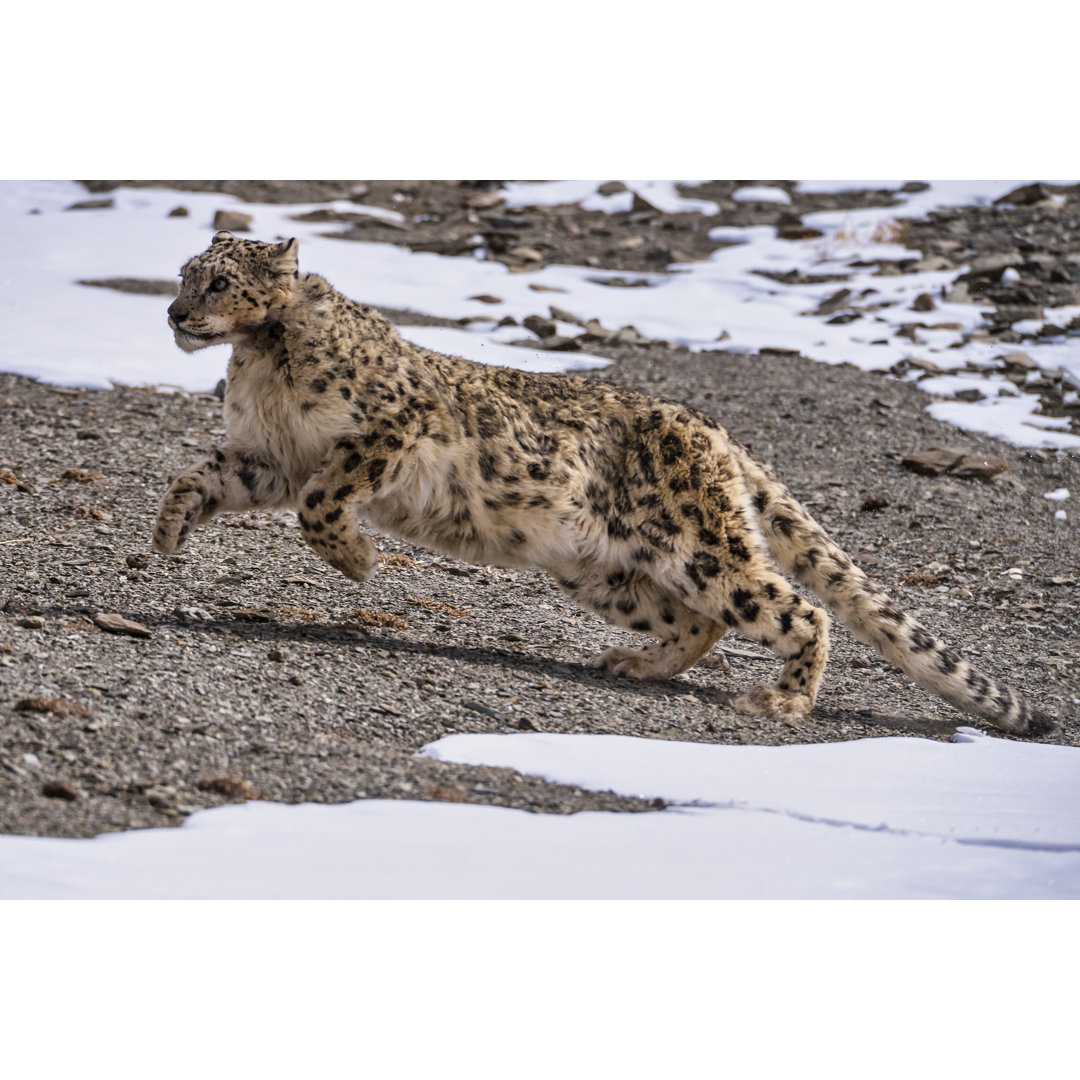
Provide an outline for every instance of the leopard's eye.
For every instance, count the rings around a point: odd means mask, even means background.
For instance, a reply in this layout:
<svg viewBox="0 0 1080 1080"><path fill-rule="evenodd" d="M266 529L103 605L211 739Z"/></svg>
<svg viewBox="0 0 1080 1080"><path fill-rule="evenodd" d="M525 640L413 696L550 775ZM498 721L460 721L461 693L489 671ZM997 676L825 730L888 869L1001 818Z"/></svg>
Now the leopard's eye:
<svg viewBox="0 0 1080 1080"><path fill-rule="evenodd" d="M219 276L213 280L210 287L211 291L220 292L226 289L228 285L227 279Z"/></svg>

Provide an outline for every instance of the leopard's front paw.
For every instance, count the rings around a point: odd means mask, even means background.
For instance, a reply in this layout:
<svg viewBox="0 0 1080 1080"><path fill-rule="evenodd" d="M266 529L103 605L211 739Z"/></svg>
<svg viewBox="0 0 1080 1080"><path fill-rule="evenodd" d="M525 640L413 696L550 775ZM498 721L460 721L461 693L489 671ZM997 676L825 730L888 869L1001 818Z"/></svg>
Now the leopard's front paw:
<svg viewBox="0 0 1080 1080"><path fill-rule="evenodd" d="M188 487L178 489L174 487L167 495L159 512L152 540L152 549L163 554L170 554L176 551L185 541L191 529L197 522L199 511L205 499L201 491Z"/></svg>
<svg viewBox="0 0 1080 1080"><path fill-rule="evenodd" d="M377 566L377 553L371 545L356 545L351 548L342 547L335 550L319 549L319 555L351 580L362 583L368 579Z"/></svg>

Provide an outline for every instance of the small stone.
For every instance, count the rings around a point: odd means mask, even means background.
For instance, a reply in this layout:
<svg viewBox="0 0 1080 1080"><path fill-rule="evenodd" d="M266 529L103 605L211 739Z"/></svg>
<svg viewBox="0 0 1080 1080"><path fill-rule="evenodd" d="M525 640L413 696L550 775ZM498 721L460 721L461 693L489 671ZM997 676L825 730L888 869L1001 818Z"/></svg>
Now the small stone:
<svg viewBox="0 0 1080 1080"><path fill-rule="evenodd" d="M271 615L267 612L256 609L236 609L231 613L234 620L245 622L260 623L267 623L271 621Z"/></svg>
<svg viewBox="0 0 1080 1080"><path fill-rule="evenodd" d="M74 801L78 799L78 794L68 783L61 781L51 781L44 784L41 790L42 794L47 797L61 799L67 801Z"/></svg>
<svg viewBox="0 0 1080 1080"><path fill-rule="evenodd" d="M970 291L966 282L958 281L945 295L945 301L949 303L972 303Z"/></svg>
<svg viewBox="0 0 1080 1080"><path fill-rule="evenodd" d="M600 185L597 189L597 193L603 196L609 196L621 193L629 190L625 184L620 181L609 181Z"/></svg>
<svg viewBox="0 0 1080 1080"><path fill-rule="evenodd" d="M0 468L0 484L5 484L13 486L18 486L20 482L17 476L13 472L6 468Z"/></svg>
<svg viewBox="0 0 1080 1080"><path fill-rule="evenodd" d="M821 230L802 224L777 227L776 232L777 239L788 241L803 241L822 237L824 234Z"/></svg>
<svg viewBox="0 0 1080 1080"><path fill-rule="evenodd" d="M277 649L272 649L267 654L267 658L271 661L280 663L285 661L287 659L287 655L283 650Z"/></svg>
<svg viewBox="0 0 1080 1080"><path fill-rule="evenodd" d="M630 213L636 215L655 215L660 213L659 209L649 202L638 193L634 191Z"/></svg>
<svg viewBox="0 0 1080 1080"><path fill-rule="evenodd" d="M103 475L94 471L80 468L70 468L65 470L61 475L61 479L66 480L72 480L81 483L90 483L104 480Z"/></svg>
<svg viewBox="0 0 1080 1080"><path fill-rule="evenodd" d="M116 201L112 198L103 198L101 199L92 199L80 201L67 206L65 209L69 211L74 210L88 210L113 208Z"/></svg>
<svg viewBox="0 0 1080 1080"><path fill-rule="evenodd" d="M479 702L473 701L462 701L462 707L469 710L488 717L505 722L505 715L498 710Z"/></svg>
<svg viewBox="0 0 1080 1080"><path fill-rule="evenodd" d="M489 294L480 294L478 295L471 296L466 299L491 305L495 305L503 303L502 299L496 296Z"/></svg>
<svg viewBox="0 0 1080 1080"><path fill-rule="evenodd" d="M520 730L529 731L537 731L539 730L535 724L527 717L523 717L513 722L513 726Z"/></svg>
<svg viewBox="0 0 1080 1080"><path fill-rule="evenodd" d="M196 786L201 790L223 795L233 801L243 801L258 798L257 794L245 780L225 775L223 776L205 777L199 780Z"/></svg>
<svg viewBox="0 0 1080 1080"><path fill-rule="evenodd" d="M910 193L908 194L920 193L929 190L931 185L927 182L909 181L904 184L899 190L903 193Z"/></svg>
<svg viewBox="0 0 1080 1080"><path fill-rule="evenodd" d="M1021 369L1025 371L1034 370L1037 366L1034 360L1026 353L1017 351L1002 355L999 358L1007 367Z"/></svg>
<svg viewBox="0 0 1080 1080"><path fill-rule="evenodd" d="M551 319L568 323L584 327L586 324L582 319L567 311L553 305L549 307L549 312Z"/></svg>
<svg viewBox="0 0 1080 1080"><path fill-rule="evenodd" d="M44 619L40 616L26 616L18 621L17 625L23 629L39 630L43 629L45 625Z"/></svg>
<svg viewBox="0 0 1080 1080"><path fill-rule="evenodd" d="M1007 268L1022 264L1024 259L1019 252L1012 251L992 254L975 258L971 260L969 273L964 277L985 276L1000 277L1001 273Z"/></svg>
<svg viewBox="0 0 1080 1080"><path fill-rule="evenodd" d="M172 614L181 624L186 625L212 621L214 617L210 612L204 609L196 607L178 607L173 610Z"/></svg>
<svg viewBox="0 0 1080 1080"><path fill-rule="evenodd" d="M467 200L467 205L473 209L490 209L499 205L505 201L505 195L498 191L489 191L475 194Z"/></svg>
<svg viewBox="0 0 1080 1080"><path fill-rule="evenodd" d="M179 292L179 286L176 281L169 279L149 279L121 277L122 278L80 279L77 284L85 286L111 289L115 291L139 295L153 295L176 296Z"/></svg>
<svg viewBox="0 0 1080 1080"><path fill-rule="evenodd" d="M92 716L91 712L86 706L55 697L28 697L19 700L14 707L16 711L40 713L49 713L59 716L73 716L85 718Z"/></svg>
<svg viewBox="0 0 1080 1080"><path fill-rule="evenodd" d="M902 458L901 463L902 467L921 475L938 476L944 473L960 460L962 453L957 451L938 448L929 448L928 450L917 452Z"/></svg>
<svg viewBox="0 0 1080 1080"><path fill-rule="evenodd" d="M526 317L523 321L524 326L542 339L551 338L556 335L556 326L553 320L534 314Z"/></svg>
<svg viewBox="0 0 1080 1080"><path fill-rule="evenodd" d="M954 400L968 403L982 400L987 396L978 388L972 387L955 391L953 396Z"/></svg>
<svg viewBox="0 0 1080 1080"><path fill-rule="evenodd" d="M106 632L140 638L150 638L152 633L149 628L140 623L127 619L117 613L96 613L93 618L93 623Z"/></svg>
<svg viewBox="0 0 1080 1080"><path fill-rule="evenodd" d="M1000 458L974 454L965 454L949 470L950 475L962 478L988 481L993 477L1009 469L1009 463Z"/></svg>
<svg viewBox="0 0 1080 1080"><path fill-rule="evenodd" d="M189 216L189 211L184 205L179 205L170 210L167 216L171 218L181 217L185 217Z"/></svg>
<svg viewBox="0 0 1080 1080"><path fill-rule="evenodd" d="M860 508L861 512L875 512L884 509L890 505L889 501L882 497L872 496L866 498Z"/></svg>
<svg viewBox="0 0 1080 1080"><path fill-rule="evenodd" d="M577 338L572 338L559 335L555 335L529 343L531 348L537 348L547 351L580 351L581 345Z"/></svg>
<svg viewBox="0 0 1080 1080"><path fill-rule="evenodd" d="M920 272L949 270L954 268L954 264L948 259L940 255L935 255L922 260L917 261L910 269L915 272Z"/></svg>
<svg viewBox="0 0 1080 1080"><path fill-rule="evenodd" d="M1044 184L1038 182L1019 187L995 200L994 205L1007 204L1018 206L1029 205L1049 198L1051 194Z"/></svg>
<svg viewBox="0 0 1080 1080"><path fill-rule="evenodd" d="M933 297L930 293L924 292L916 296L911 306L911 310L919 312L926 312L936 310L936 304Z"/></svg>
<svg viewBox="0 0 1080 1080"><path fill-rule="evenodd" d="M527 246L520 246L514 248L509 251L509 255L515 258L523 260L527 262L542 262L544 258L543 254L535 248Z"/></svg>
<svg viewBox="0 0 1080 1080"><path fill-rule="evenodd" d="M585 333L579 336L579 338L591 339L610 340L614 335L614 331L610 330L602 325L596 318L590 320L584 325Z"/></svg>
<svg viewBox="0 0 1080 1080"><path fill-rule="evenodd" d="M851 295L851 289L847 288L842 288L824 299L812 313L813 315L820 316L831 314L843 307L847 306L848 299Z"/></svg>
<svg viewBox="0 0 1080 1080"><path fill-rule="evenodd" d="M151 557L146 554L136 553L126 555L125 564L130 568L140 570L144 570L150 565Z"/></svg>
<svg viewBox="0 0 1080 1080"><path fill-rule="evenodd" d="M249 231L253 220L253 216L229 210L219 210L214 213L213 228L217 231L242 232Z"/></svg>

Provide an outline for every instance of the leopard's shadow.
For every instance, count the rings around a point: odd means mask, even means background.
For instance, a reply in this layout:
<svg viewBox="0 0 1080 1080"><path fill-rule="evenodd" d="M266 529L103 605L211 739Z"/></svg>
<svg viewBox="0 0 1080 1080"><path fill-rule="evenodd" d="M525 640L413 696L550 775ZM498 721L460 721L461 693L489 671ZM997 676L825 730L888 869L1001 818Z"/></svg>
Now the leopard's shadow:
<svg viewBox="0 0 1080 1080"><path fill-rule="evenodd" d="M731 706L732 699L754 680L745 669L731 676L730 686L723 688L681 678L677 681L642 681L614 675L574 661L558 660L505 649L423 641L409 641L344 626L278 622L258 623L216 618L191 624L166 616L131 611L120 613L149 627L159 627L175 633L197 629L270 649L283 642L314 643L330 646L361 646L398 656L439 657L483 669L510 669L537 679L546 678L616 693L621 698L661 702L674 693L693 696L702 703L719 708L732 717L741 716ZM830 706L819 699L813 713L814 727L853 720L890 731L921 734L931 737L948 736L955 730L956 721L893 715L876 709L872 711ZM87 608L73 608L63 611L55 609L50 613L86 616Z"/></svg>

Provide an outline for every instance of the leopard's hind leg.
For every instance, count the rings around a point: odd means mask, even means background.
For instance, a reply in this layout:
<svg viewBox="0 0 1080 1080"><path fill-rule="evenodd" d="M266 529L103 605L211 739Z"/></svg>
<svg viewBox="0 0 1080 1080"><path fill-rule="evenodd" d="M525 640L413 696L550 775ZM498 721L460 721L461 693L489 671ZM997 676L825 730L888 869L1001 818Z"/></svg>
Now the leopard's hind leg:
<svg viewBox="0 0 1080 1080"><path fill-rule="evenodd" d="M572 577L559 577L559 585L581 604L618 626L658 638L655 643L638 648L616 646L606 650L591 661L591 666L638 679L667 679L686 670L702 658L725 633L727 627L692 610L647 576L635 570L598 571L594 568L579 567Z"/></svg>
<svg viewBox="0 0 1080 1080"><path fill-rule="evenodd" d="M808 603L783 577L765 568L762 561L754 560L757 565L749 572L710 577L698 565L681 583L686 592L684 601L691 609L737 630L744 636L769 648L785 661L780 676L774 684L758 686L734 699L733 706L745 714L773 716L797 716L807 714L814 705L828 657L828 618L826 612Z"/></svg>

